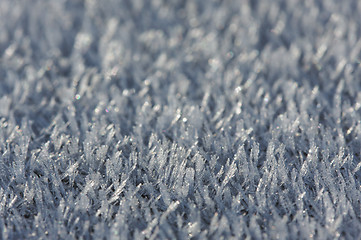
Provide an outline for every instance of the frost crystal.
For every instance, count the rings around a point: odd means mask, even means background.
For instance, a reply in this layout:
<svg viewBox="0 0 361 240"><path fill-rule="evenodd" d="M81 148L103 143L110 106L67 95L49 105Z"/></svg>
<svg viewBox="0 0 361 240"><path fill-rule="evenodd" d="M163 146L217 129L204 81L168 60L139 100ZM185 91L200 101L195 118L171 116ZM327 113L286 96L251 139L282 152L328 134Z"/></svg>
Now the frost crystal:
<svg viewBox="0 0 361 240"><path fill-rule="evenodd" d="M361 110L361 17L361 2L356 0L301 1L267 0L250 1L230 0L191 1L177 0L92 1L0 0L0 239L310 239L358 239L361 235Z"/></svg>

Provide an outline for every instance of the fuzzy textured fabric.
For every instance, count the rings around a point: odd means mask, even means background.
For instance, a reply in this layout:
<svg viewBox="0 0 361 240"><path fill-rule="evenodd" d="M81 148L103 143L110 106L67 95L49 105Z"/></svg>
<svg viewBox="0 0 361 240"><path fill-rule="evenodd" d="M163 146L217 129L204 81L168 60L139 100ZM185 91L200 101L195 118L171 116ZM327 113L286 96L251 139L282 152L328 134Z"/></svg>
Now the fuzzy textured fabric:
<svg viewBox="0 0 361 240"><path fill-rule="evenodd" d="M361 0L274 0L102 0L0 0L0 239L278 239L360 239L361 233L361 53Z"/></svg>

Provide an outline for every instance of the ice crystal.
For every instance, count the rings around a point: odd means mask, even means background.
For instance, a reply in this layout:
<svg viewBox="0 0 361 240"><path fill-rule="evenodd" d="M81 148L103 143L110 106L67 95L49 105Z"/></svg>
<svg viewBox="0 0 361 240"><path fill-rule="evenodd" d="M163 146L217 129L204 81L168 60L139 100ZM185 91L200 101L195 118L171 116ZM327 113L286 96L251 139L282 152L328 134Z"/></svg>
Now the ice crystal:
<svg viewBox="0 0 361 240"><path fill-rule="evenodd" d="M361 4L358 0L300 1L242 1L238 0L220 1L157 1L92 1L0 0L0 239L310 239L358 239L361 233L361 160L360 155L361 123L360 19Z"/></svg>

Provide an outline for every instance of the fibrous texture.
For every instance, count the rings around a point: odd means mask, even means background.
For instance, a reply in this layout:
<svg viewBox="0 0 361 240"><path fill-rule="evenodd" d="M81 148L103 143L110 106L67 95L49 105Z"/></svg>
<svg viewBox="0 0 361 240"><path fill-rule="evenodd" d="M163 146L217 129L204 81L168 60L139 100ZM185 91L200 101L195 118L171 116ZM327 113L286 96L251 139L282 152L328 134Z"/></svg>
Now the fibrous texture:
<svg viewBox="0 0 361 240"><path fill-rule="evenodd" d="M0 0L0 234L2 239L300 239L357 239L361 232L361 158L361 60L361 2L357 0L298 1L294 0L206 0L105 0L101 1L89 0Z"/></svg>

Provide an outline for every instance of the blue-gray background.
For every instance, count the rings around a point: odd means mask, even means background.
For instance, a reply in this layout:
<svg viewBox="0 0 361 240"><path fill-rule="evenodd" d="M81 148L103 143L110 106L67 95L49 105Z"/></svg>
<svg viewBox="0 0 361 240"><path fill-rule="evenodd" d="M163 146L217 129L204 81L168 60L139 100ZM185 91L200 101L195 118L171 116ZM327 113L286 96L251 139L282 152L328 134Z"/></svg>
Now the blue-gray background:
<svg viewBox="0 0 361 240"><path fill-rule="evenodd" d="M361 2L356 0L274 0L223 0L196 1L176 0L123 0L56 0L0 0L0 229L3 239L124 239L128 238L145 239L244 239L333 239L337 238L358 239L361 231L360 154L361 123L361 53Z"/></svg>

